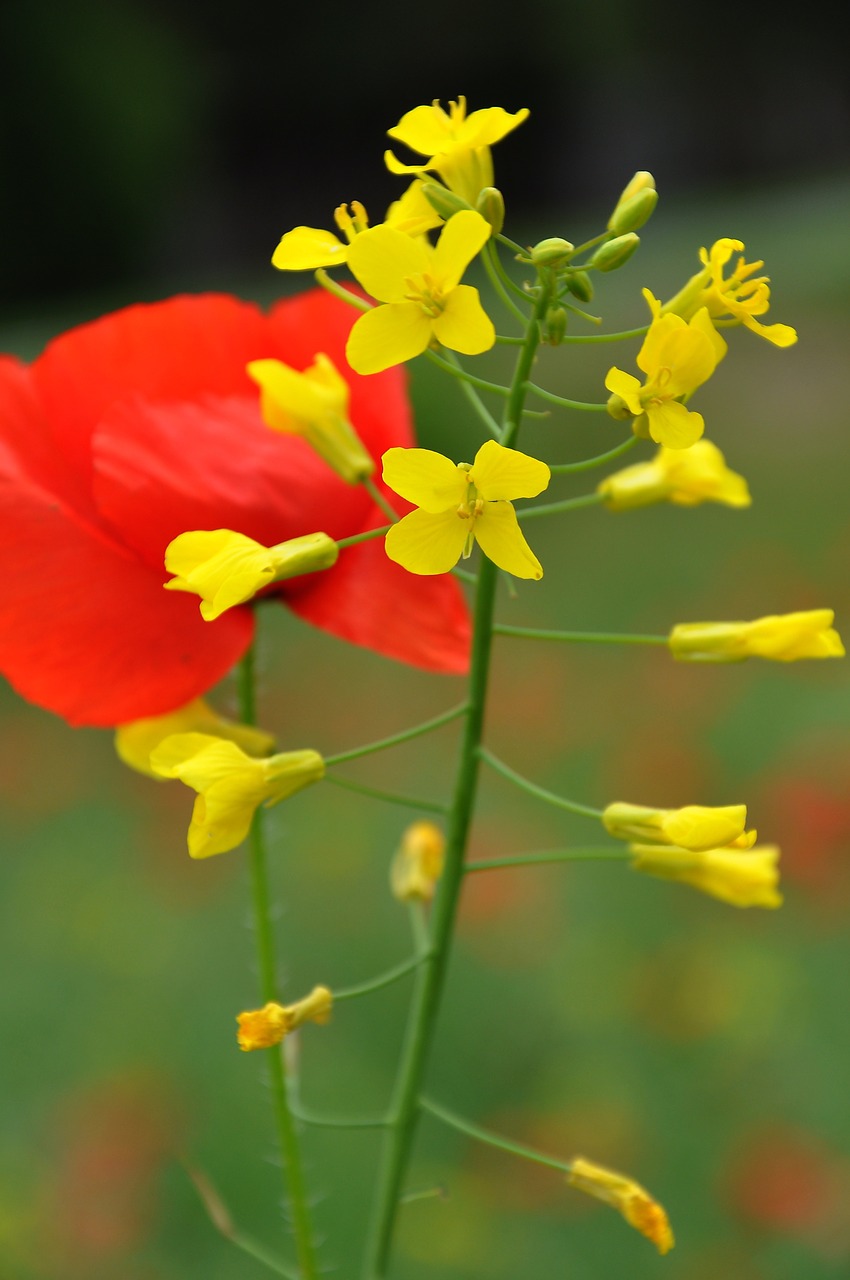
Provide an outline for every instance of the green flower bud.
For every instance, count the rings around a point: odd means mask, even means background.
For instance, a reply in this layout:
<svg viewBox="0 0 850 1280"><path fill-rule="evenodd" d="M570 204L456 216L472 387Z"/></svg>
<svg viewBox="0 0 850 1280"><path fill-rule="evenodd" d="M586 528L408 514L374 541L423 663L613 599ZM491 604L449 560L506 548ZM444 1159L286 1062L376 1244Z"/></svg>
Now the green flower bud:
<svg viewBox="0 0 850 1280"><path fill-rule="evenodd" d="M654 210L658 200L658 192L653 188L645 188L626 201L620 201L608 225L608 229L619 236L627 232L635 231L646 223Z"/></svg>
<svg viewBox="0 0 850 1280"><path fill-rule="evenodd" d="M622 207L644 192L655 190L655 182L652 174L647 171L638 171L633 177L621 194L609 221L607 230L621 234L628 230L635 230L640 224L632 226L620 226L619 222L615 227L615 222L619 217Z"/></svg>
<svg viewBox="0 0 850 1280"><path fill-rule="evenodd" d="M530 250L530 262L536 266L543 266L556 269L567 265L574 251L574 245L564 239L557 237L552 237L541 241Z"/></svg>
<svg viewBox="0 0 850 1280"><path fill-rule="evenodd" d="M607 241L598 248L590 261L589 265L603 272L614 270L623 265L631 256L637 248L640 242L639 237L633 231Z"/></svg>
<svg viewBox="0 0 850 1280"><path fill-rule="evenodd" d="M567 314L563 306L550 306L546 314L544 322L544 340L551 346L558 346L563 340L567 327Z"/></svg>
<svg viewBox="0 0 850 1280"><path fill-rule="evenodd" d="M590 302L594 295L594 288L590 276L584 271L574 271L565 277L565 283L570 293L582 302Z"/></svg>
<svg viewBox="0 0 850 1280"><path fill-rule="evenodd" d="M440 216L447 220L457 212L471 210L472 206L460 196L439 183L429 181L422 183L422 191L431 205Z"/></svg>
<svg viewBox="0 0 850 1280"><path fill-rule="evenodd" d="M504 224L505 210L504 200L501 192L496 187L484 187L479 194L476 203L476 208L490 225L494 235L500 234Z"/></svg>

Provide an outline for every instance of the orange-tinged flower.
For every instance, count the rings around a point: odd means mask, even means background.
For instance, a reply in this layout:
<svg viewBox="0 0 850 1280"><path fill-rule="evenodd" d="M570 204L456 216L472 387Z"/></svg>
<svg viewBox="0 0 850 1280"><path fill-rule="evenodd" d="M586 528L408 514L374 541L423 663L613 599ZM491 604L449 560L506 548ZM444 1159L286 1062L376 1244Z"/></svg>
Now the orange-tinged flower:
<svg viewBox="0 0 850 1280"><path fill-rule="evenodd" d="M567 1176L567 1183L617 1209L629 1224L654 1243L660 1254L664 1255L673 1248L675 1241L667 1216L663 1208L639 1183L627 1176L580 1157L575 1157L571 1162L571 1169Z"/></svg>
<svg viewBox="0 0 850 1280"><path fill-rule="evenodd" d="M332 992L326 986L316 986L309 995L289 1006L283 1006L276 1002L269 1002L261 1009L241 1012L237 1017L238 1029L237 1037L240 1049L246 1051L269 1048L281 1042L286 1036L308 1021L324 1026L330 1019L333 1002Z"/></svg>

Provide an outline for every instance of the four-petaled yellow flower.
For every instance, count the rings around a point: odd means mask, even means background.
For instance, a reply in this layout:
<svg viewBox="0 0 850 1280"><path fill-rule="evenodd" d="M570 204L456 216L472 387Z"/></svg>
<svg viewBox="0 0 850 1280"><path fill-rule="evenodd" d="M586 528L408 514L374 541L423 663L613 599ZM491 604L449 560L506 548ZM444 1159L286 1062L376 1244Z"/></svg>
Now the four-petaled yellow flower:
<svg viewBox="0 0 850 1280"><path fill-rule="evenodd" d="M438 826L426 819L412 824L404 831L401 843L392 861L390 875L391 889L394 896L401 901L430 901L433 897L436 884L443 870L445 850L445 836Z"/></svg>
<svg viewBox="0 0 850 1280"><path fill-rule="evenodd" d="M745 805L711 807L694 805L673 809L658 809L621 802L613 802L603 811L602 822L609 834L621 839L644 841L655 841L693 851L715 849L721 846L743 849L750 849L756 840L756 831L745 831L747 810Z"/></svg>
<svg viewBox="0 0 850 1280"><path fill-rule="evenodd" d="M630 1225L654 1243L660 1254L664 1255L674 1247L674 1239L665 1210L641 1185L631 1178L581 1157L575 1157L571 1162L571 1168L567 1176L567 1182L578 1189L603 1201L619 1211Z"/></svg>
<svg viewBox="0 0 850 1280"><path fill-rule="evenodd" d="M540 579L543 570L522 535L511 500L534 497L548 486L551 471L544 463L490 440L480 447L472 464L455 464L441 454L425 449L392 448L383 455L383 478L391 489L418 507L390 528L386 536L386 555L412 572L424 575L447 573L462 556L468 557L476 540L485 554L502 569L518 577Z"/></svg>
<svg viewBox="0 0 850 1280"><path fill-rule="evenodd" d="M467 116L465 96L455 101L450 102L447 113L436 99L430 106L420 106L406 113L395 127L387 135L429 158L420 164L408 165L401 163L390 150L385 152L385 163L394 174L420 174L434 169L450 189L460 195L474 206L481 190L493 185L493 168L490 147L508 134L529 116L528 108L510 113L501 108L478 109Z"/></svg>
<svg viewBox="0 0 850 1280"><path fill-rule="evenodd" d="M779 875L777 865L779 850L776 846L736 847L732 846L698 851L668 846L633 844L629 848L633 855L632 869L657 877L685 883L728 904L740 907L757 906L767 908L779 908L783 900L777 888Z"/></svg>
<svg viewBox="0 0 850 1280"><path fill-rule="evenodd" d="M684 449L693 445L703 433L704 423L701 414L688 410L680 400L689 395L710 377L727 350L727 344L717 333L704 306L687 322L677 315L661 315L659 301L646 289L642 291L654 316L636 360L638 367L648 376L643 386L636 377L615 367L610 368L605 380L605 387L614 394L608 410L616 417L634 416L633 429L636 435L649 437L670 449Z"/></svg>
<svg viewBox="0 0 850 1280"><path fill-rule="evenodd" d="M273 430L302 436L321 457L348 483L357 484L374 471L374 463L348 417L350 387L325 353L317 353L312 366L300 372L276 359L261 359L250 362L246 367L247 374L260 386L260 409L263 420Z"/></svg>
<svg viewBox="0 0 850 1280"><path fill-rule="evenodd" d="M336 542L321 531L267 547L246 536L227 529L208 531L192 531L181 534L167 546L165 558L165 568L176 576L164 584L165 589L198 594L201 598L200 611L205 621L213 621L230 608L247 601L274 582L329 568L336 562L339 552Z"/></svg>
<svg viewBox="0 0 850 1280"><path fill-rule="evenodd" d="M158 776L178 779L198 792L188 833L189 854L194 858L203 858L235 848L246 838L256 809L261 805L272 806L322 778L325 770L323 758L312 749L276 754L263 758L251 758L233 742L203 733L182 733L166 737L150 755L151 768Z"/></svg>
<svg viewBox="0 0 850 1280"><path fill-rule="evenodd" d="M747 264L742 256L732 273L724 279L723 269L734 253L742 251L745 246L739 239L723 238L714 243L710 251L700 248L699 255L704 268L691 278L679 293L662 306L662 314L674 313L688 319L704 306L713 321L722 325L741 324L782 349L797 342L797 333L793 327L782 324L763 325L756 317L767 313L770 303L769 276L753 277L753 273L761 269L763 261Z"/></svg>
<svg viewBox="0 0 850 1280"><path fill-rule="evenodd" d="M272 258L272 265L281 270L307 270L337 266L346 263L350 245L356 236L369 228L368 216L363 204L353 200L350 205L342 204L335 210L334 219L345 240L328 231L304 226L297 227L283 236ZM386 213L385 224L407 235L419 235L440 225L442 220L422 191L422 182L416 179L398 200L392 203Z"/></svg>
<svg viewBox="0 0 850 1280"><path fill-rule="evenodd" d="M751 500L746 480L727 467L722 452L710 441L701 439L686 450L673 450L662 446L651 460L627 467L602 480L597 489L609 510L620 511L665 501L688 507L711 501L739 508L750 506Z"/></svg>
<svg viewBox="0 0 850 1280"><path fill-rule="evenodd" d="M780 615L772 615L746 622L692 623L675 625L667 641L674 658L682 661L701 662L728 662L741 661L753 656L779 661L792 661L809 658L830 658L844 656L845 650L838 632L833 628L834 610L820 609Z"/></svg>
<svg viewBox="0 0 850 1280"><path fill-rule="evenodd" d="M384 304L364 313L352 327L345 353L352 368L360 374L375 373L421 354L434 340L453 350L472 355L490 349L495 343L495 328L482 307L477 288L460 284L463 273L490 236L490 226L480 214L471 210L455 214L444 227L435 249L384 224L364 232L353 241L348 254L348 266L367 292Z"/></svg>
<svg viewBox="0 0 850 1280"><path fill-rule="evenodd" d="M282 1041L286 1036L308 1021L324 1026L329 1022L333 1004L332 992L326 986L315 986L309 995L289 1006L283 1006L276 1002L268 1002L262 1009L245 1011L237 1015L238 1029L237 1037L239 1046L244 1052L273 1047Z"/></svg>
<svg viewBox="0 0 850 1280"><path fill-rule="evenodd" d="M198 698L180 708L160 716L141 719L118 726L115 735L115 749L121 760L130 767L159 781L163 780L161 775L154 771L150 762L151 753L167 736L197 732L232 741L250 756L269 755L276 743L273 735L261 729L231 721L219 715L202 699Z"/></svg>

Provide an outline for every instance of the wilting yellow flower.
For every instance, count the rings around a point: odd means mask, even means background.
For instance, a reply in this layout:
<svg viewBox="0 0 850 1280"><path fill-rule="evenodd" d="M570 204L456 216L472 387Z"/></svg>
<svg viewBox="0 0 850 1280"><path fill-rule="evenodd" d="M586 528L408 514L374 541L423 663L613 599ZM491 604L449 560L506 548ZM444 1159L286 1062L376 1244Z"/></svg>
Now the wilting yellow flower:
<svg viewBox="0 0 850 1280"><path fill-rule="evenodd" d="M198 792L188 833L189 856L201 858L224 852L238 846L248 834L255 810L261 805L270 807L324 777L324 761L316 751L308 750L280 753L259 759L249 757L235 743L203 733L183 733L166 737L150 755L151 768L161 777L177 778Z"/></svg>
<svg viewBox="0 0 850 1280"><path fill-rule="evenodd" d="M732 905L740 907L757 906L775 909L782 905L782 897L777 888L779 875L777 865L780 849L770 845L742 848L729 847L704 850L696 852L682 848L653 845L634 844L629 847L634 856L631 865L634 870L665 879L679 881Z"/></svg>
<svg viewBox="0 0 850 1280"><path fill-rule="evenodd" d="M714 329L706 309L702 308L687 322L677 315L660 315L660 304L648 290L643 290L654 317L635 362L648 378L642 386L637 378L615 367L610 368L604 384L614 397L608 410L616 417L634 415L633 429L637 435L649 436L658 443L672 449L683 449L691 446L703 435L704 423L701 415L687 409L679 398L689 395L709 378L727 350L727 345Z"/></svg>
<svg viewBox="0 0 850 1280"><path fill-rule="evenodd" d="M180 708L160 716L146 718L120 725L115 732L115 749L121 760L130 767L159 781L163 777L152 768L150 760L151 753L167 736L189 733L203 733L234 742L249 756L262 756L271 752L275 742L274 736L261 729L231 721L220 716L202 699L198 698Z"/></svg>
<svg viewBox="0 0 850 1280"><path fill-rule="evenodd" d="M349 483L358 483L371 474L375 465L348 417L350 386L325 354L318 352L312 365L301 373L276 359L263 359L250 362L245 370L261 388L260 407L264 422L275 431L302 436L327 463Z"/></svg>
<svg viewBox="0 0 850 1280"><path fill-rule="evenodd" d="M798 341L794 327L782 324L764 325L755 318L768 312L770 301L769 276L753 277L753 273L761 269L763 261L747 264L742 256L732 273L724 279L723 269L734 253L742 251L745 245L737 239L724 238L715 242L710 251L700 248L699 255L703 268L690 279L680 292L662 306L662 314L674 313L688 319L704 306L713 321L722 325L741 324L779 347L787 347Z"/></svg>
<svg viewBox="0 0 850 1280"><path fill-rule="evenodd" d="M621 802L614 802L605 808L601 820L609 834L621 839L644 841L649 840L677 846L694 851L715 849L721 846L748 849L755 843L756 831L745 831L747 810L745 805L710 807L694 805L673 809L658 809Z"/></svg>
<svg viewBox="0 0 850 1280"><path fill-rule="evenodd" d="M544 463L490 440L480 447L472 464L456 464L432 450L392 448L383 455L383 478L391 489L418 507L391 527L386 536L386 555L413 573L428 575L448 572L461 557L468 557L476 540L484 553L502 569L520 578L541 578L543 570L521 533L511 499L534 497L548 486L551 471Z"/></svg>
<svg viewBox="0 0 850 1280"><path fill-rule="evenodd" d="M229 609L250 599L273 582L328 568L336 562L339 553L337 544L326 534L319 532L292 539L269 548L243 535L227 529L210 531L193 531L180 534L167 546L165 558L165 568L177 576L164 584L166 589L197 594L201 597L200 611L205 621L212 621Z"/></svg>
<svg viewBox="0 0 850 1280"><path fill-rule="evenodd" d="M297 227L283 236L272 258L272 265L281 270L305 270L341 265L347 261L349 247L355 236L368 229L369 221L364 205L354 200L350 205L342 204L335 210L334 219L345 240L328 231L304 226ZM419 235L440 225L442 220L421 191L422 183L416 179L399 199L391 204L386 215L385 224L407 235Z"/></svg>
<svg viewBox="0 0 850 1280"><path fill-rule="evenodd" d="M602 495L609 510L620 511L665 501L684 506L695 506L708 501L717 502L733 507L750 506L751 500L745 479L727 467L722 452L710 441L703 439L684 450L661 447L650 461L629 466L608 477L599 484L597 490Z"/></svg>
<svg viewBox="0 0 850 1280"><path fill-rule="evenodd" d="M385 163L394 174L420 174L434 169L450 189L456 192L474 206L481 190L493 185L493 168L490 147L508 134L528 117L529 111L524 108L512 114L501 108L478 109L467 116L465 96L451 102L447 113L436 99L430 106L420 106L406 113L395 127L387 135L429 158L420 164L406 165L400 162L391 151L385 151Z"/></svg>
<svg viewBox="0 0 850 1280"><path fill-rule="evenodd" d="M675 625L667 641L674 658L682 661L701 662L735 662L754 656L780 661L791 661L808 658L828 658L844 656L845 650L838 632L833 628L834 612L828 608L780 615L771 615L747 622L691 623Z"/></svg>
<svg viewBox="0 0 850 1280"><path fill-rule="evenodd" d="M423 820L411 824L403 834L401 843L391 864L390 877L392 894L401 901L431 901L435 887L443 869L445 850L445 838L440 828L430 821Z"/></svg>
<svg viewBox="0 0 850 1280"><path fill-rule="evenodd" d="M348 266L367 292L384 304L361 315L351 330L345 353L352 368L362 374L375 373L423 353L433 340L464 354L479 354L495 345L495 328L481 305L478 289L459 283L464 272L490 235L490 226L480 214L471 210L455 214L444 227L435 249L383 224L360 234L349 248Z"/></svg>
<svg viewBox="0 0 850 1280"><path fill-rule="evenodd" d="M269 1002L262 1009L243 1012L237 1015L238 1029L237 1037L240 1049L246 1051L268 1048L280 1043L289 1034L308 1020L324 1026L330 1019L333 1001L332 992L325 986L316 986L308 996L290 1006L283 1006L275 1002Z"/></svg>
<svg viewBox="0 0 850 1280"><path fill-rule="evenodd" d="M594 1163L581 1157L575 1157L571 1162L571 1169L567 1176L567 1183L603 1201L619 1211L628 1223L655 1244L660 1254L664 1255L673 1248L675 1241L665 1211L639 1183L624 1175Z"/></svg>

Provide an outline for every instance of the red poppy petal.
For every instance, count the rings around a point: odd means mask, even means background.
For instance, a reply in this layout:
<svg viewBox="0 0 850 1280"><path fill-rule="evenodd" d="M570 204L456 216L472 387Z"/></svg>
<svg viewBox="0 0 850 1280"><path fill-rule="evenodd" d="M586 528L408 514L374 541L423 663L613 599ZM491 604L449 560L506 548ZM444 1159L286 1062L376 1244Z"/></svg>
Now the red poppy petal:
<svg viewBox="0 0 850 1280"><path fill-rule="evenodd" d="M470 626L466 603L457 582L448 575L426 579L409 573L388 559L381 539L344 550L337 564L330 570L290 585L284 593L286 603L303 619L346 640L407 663L446 674L463 674L468 669Z"/></svg>

